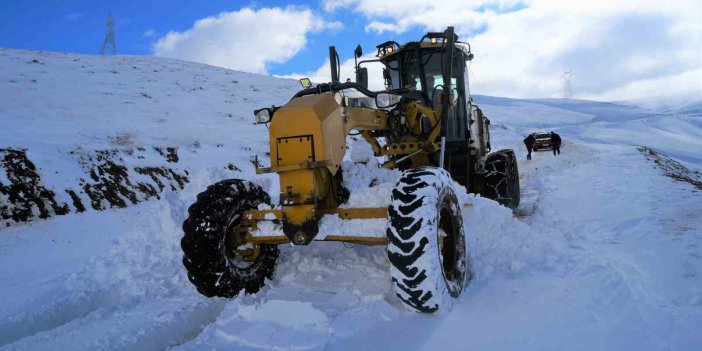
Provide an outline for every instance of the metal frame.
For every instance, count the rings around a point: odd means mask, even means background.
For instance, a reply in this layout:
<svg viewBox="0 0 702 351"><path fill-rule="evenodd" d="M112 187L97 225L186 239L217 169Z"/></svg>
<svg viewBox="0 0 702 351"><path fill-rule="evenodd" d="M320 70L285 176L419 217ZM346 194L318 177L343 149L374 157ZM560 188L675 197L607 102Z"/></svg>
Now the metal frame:
<svg viewBox="0 0 702 351"><path fill-rule="evenodd" d="M336 214L343 220L358 219L387 218L387 208L336 208L321 210L319 214L322 216ZM243 213L242 226L250 230L256 228L258 222L266 220L273 221L279 221L284 220L284 214L282 210L278 209L273 209L269 210L248 210ZM368 237L354 236L339 234L327 235L318 239L316 238L312 241L326 241L345 242L366 245L387 245L387 237ZM278 244L291 243L288 237L284 235L254 236L247 234L246 241L256 245L265 244Z"/></svg>

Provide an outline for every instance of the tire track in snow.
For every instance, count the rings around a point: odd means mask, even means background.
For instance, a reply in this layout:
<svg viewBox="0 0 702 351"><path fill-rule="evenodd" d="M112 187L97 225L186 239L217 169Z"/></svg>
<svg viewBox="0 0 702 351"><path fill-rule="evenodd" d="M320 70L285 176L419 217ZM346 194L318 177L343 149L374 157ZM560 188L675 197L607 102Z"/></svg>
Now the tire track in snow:
<svg viewBox="0 0 702 351"><path fill-rule="evenodd" d="M305 350L322 350L329 341L347 337L372 329L381 323L406 311L391 291L388 262L383 250L379 247L345 246L340 243L317 243L309 246L283 246L274 277L261 291L254 295L242 295L230 301L216 322L210 324L193 340L178 346L176 350L228 349Z"/></svg>
<svg viewBox="0 0 702 351"><path fill-rule="evenodd" d="M204 326L214 321L226 305L226 301L219 299L204 300L199 298L144 299L133 298L123 302L103 307L52 330L39 333L0 348L0 350L55 350L60 349L83 350L143 350L166 349L188 341L198 335Z"/></svg>
<svg viewBox="0 0 702 351"><path fill-rule="evenodd" d="M164 201L154 202L116 213L132 221L135 211L138 215L131 229L115 240L112 247L86 264L83 269L67 275L47 293L25 304L21 312L0 322L0 344L3 350L24 349L162 349L185 342L197 336L203 327L216 319L226 302L219 299L206 299L195 292L182 269L179 242L181 232L179 226L185 213L183 196L170 193ZM55 346L58 341L64 342L63 347Z"/></svg>
<svg viewBox="0 0 702 351"><path fill-rule="evenodd" d="M695 203L694 195L677 184L656 173L636 152L634 147L610 145L581 145L581 149L588 152L570 153L565 149L560 157L571 157L571 161L557 159L539 168L542 194L552 202L540 204L540 208L527 221L536 229L561 231L567 240L569 248L567 252L569 265L564 271L566 279L573 279L579 296L588 298L582 300L595 327L611 325L632 326L645 331L649 341L661 347L675 349L667 343L676 341L675 335L690 335L694 325L700 321L700 290L693 277L686 276L689 267L680 263L680 251L693 239L677 233L676 226L685 227L691 220L684 215L699 213L699 206L689 206Z"/></svg>
<svg viewBox="0 0 702 351"><path fill-rule="evenodd" d="M4 345L41 332L57 328L75 319L79 319L94 311L121 300L118 292L106 290L74 292L61 289L53 291L27 304L29 310L8 317L0 322L0 345Z"/></svg>

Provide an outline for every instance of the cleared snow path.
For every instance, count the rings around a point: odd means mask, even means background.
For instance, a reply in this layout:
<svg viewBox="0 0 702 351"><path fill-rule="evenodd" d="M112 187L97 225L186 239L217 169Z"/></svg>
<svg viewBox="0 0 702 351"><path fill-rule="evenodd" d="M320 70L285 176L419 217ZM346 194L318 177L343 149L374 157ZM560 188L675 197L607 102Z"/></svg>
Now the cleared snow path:
<svg viewBox="0 0 702 351"><path fill-rule="evenodd" d="M383 248L320 243L307 247L283 246L275 278L257 295L239 297L233 300L205 299L193 291L180 265L179 225L200 184L189 186L183 194L169 193L164 201L150 202L129 209L114 211L112 217L68 216L30 225L37 236L53 222L54 240L92 240L95 258L85 261L86 253L79 251L76 259L68 253L45 252L45 244L22 237L22 253L12 250L3 237L3 267L19 254L32 257L13 274L5 271L1 300L0 342L7 343L2 350L71 348L76 350L115 349L286 349L462 349L474 347L496 349L629 349L679 349L702 342L697 330L702 323L702 273L699 193L692 192L689 185L670 181L649 165L647 160L632 147L571 144L558 157L538 152L530 163L520 159L524 190L533 192L540 199L521 220L491 201L467 195L463 197L465 222L474 280L451 312L430 316L407 312L390 292L387 260ZM54 276L38 274L37 270L51 270L56 267ZM94 239L98 230L113 241ZM70 245L57 244L57 250L69 250ZM21 228L8 229L9 237Z"/></svg>

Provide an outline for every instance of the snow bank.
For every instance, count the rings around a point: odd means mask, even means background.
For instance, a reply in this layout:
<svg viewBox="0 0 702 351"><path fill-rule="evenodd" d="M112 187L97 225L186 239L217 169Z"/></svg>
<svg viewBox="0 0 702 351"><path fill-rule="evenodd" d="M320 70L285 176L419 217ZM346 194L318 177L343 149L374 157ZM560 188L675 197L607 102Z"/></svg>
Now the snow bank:
<svg viewBox="0 0 702 351"><path fill-rule="evenodd" d="M564 238L555 233L538 232L533 230L530 226L516 218L510 209L502 206L494 201L469 194L465 194L461 198L464 208L463 212L465 232L469 257L474 278L481 280L492 278L496 276L510 276L520 272L525 269L549 269L554 267L564 254L563 249Z"/></svg>

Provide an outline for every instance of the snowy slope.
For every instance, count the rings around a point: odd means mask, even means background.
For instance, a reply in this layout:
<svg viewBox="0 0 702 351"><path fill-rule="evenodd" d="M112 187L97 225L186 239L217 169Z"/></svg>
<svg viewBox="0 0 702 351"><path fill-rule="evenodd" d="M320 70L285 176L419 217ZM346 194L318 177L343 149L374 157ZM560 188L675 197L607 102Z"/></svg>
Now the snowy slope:
<svg viewBox="0 0 702 351"><path fill-rule="evenodd" d="M300 85L295 81L231 71L214 67L174 60L134 56L96 56L0 49L0 182L8 187L7 150L26 150L27 159L36 166L41 185L54 192L57 204L66 204L71 212L79 212L67 191L73 191L88 210L121 206L121 202L132 203L157 196L164 184L174 183L170 170L187 181L187 172L209 167L234 175L238 173L253 174L249 159L259 152L258 157L265 157L266 138L260 127L253 125L253 109L287 101ZM97 196L88 196L93 188L99 189L105 185L115 187L123 201L104 201L100 206L93 205ZM113 165L126 167L124 179L109 172ZM0 216L0 227L15 223ZM8 200L0 189L0 206ZM39 207L31 203L27 209L37 212ZM142 191L146 187L156 191ZM110 200L110 192L103 195ZM125 197L126 192L135 193Z"/></svg>
<svg viewBox="0 0 702 351"><path fill-rule="evenodd" d="M547 99L524 100L478 96L474 99L486 112L488 116L499 117L494 123L508 126L510 130L524 136L538 129L554 130L561 134L576 137L589 143L604 144L621 144L634 146L641 145L652 147L685 162L690 166L699 168L702 160L702 116L695 112L667 112L655 113L648 109L640 108L630 104L607 103L591 101ZM698 104L702 103L702 97L699 97Z"/></svg>
<svg viewBox="0 0 702 351"><path fill-rule="evenodd" d="M391 292L387 260L383 248L320 243L305 247L283 246L274 278L260 293L228 300L203 298L191 286L180 263L180 225L197 193L220 178L241 177L275 188L275 178L255 176L248 157L266 158L266 128L250 124L252 109L287 101L297 88L295 82L178 61L143 57L102 57L0 49L0 147L26 148L48 188L59 189L75 184L83 172L69 155L69 150L166 146L178 147L179 169L187 170L189 180L182 190L165 188L160 197L125 208L69 214L0 229L0 350L177 349L298 350L445 350L488 349L549 350L696 349L702 342L702 200L700 187L665 175L668 171L647 158L636 146L648 146L681 162L693 179L702 167L702 124L699 115L670 109L660 113L630 105L573 100L524 100L479 96L475 98L491 119L494 147L517 149L524 199L517 216L489 200L466 195L461 199L474 279L451 311L428 316L407 312ZM542 151L527 162L520 139L534 129L556 129L565 139L560 157ZM351 182L366 184L364 171L350 167ZM169 164L156 153L139 162ZM130 135L128 146L114 141L118 135Z"/></svg>

